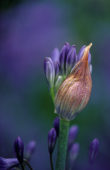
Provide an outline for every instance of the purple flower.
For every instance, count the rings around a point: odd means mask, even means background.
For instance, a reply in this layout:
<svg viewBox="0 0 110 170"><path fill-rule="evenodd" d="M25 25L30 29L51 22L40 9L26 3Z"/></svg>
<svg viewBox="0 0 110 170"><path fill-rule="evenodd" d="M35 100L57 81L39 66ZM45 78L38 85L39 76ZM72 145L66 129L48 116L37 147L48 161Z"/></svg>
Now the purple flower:
<svg viewBox="0 0 110 170"><path fill-rule="evenodd" d="M73 162L75 161L79 153L80 147L79 143L74 143L71 148L70 153L69 151L70 155L70 161Z"/></svg>
<svg viewBox="0 0 110 170"><path fill-rule="evenodd" d="M15 167L19 164L18 160L15 158L9 158L5 159L7 158L0 157L0 170L6 170L10 168Z"/></svg>
<svg viewBox="0 0 110 170"><path fill-rule="evenodd" d="M69 50L67 55L66 64L66 72L67 74L70 73L70 72L76 61L76 49L75 45L72 45Z"/></svg>
<svg viewBox="0 0 110 170"><path fill-rule="evenodd" d="M53 124L56 131L57 137L59 136L59 126L60 122L59 117L56 117L54 120Z"/></svg>
<svg viewBox="0 0 110 170"><path fill-rule="evenodd" d="M36 148L36 142L34 141L30 141L27 146L26 151L26 159L28 159L28 161L35 150Z"/></svg>
<svg viewBox="0 0 110 170"><path fill-rule="evenodd" d="M18 159L21 164L23 161L24 150L24 146L23 142L19 136L18 137L15 141L14 146L14 147L17 159Z"/></svg>
<svg viewBox="0 0 110 170"><path fill-rule="evenodd" d="M73 125L73 127L72 125L69 131L68 144L68 149L70 150L73 143L76 138L76 137L78 133L79 129L77 125Z"/></svg>
<svg viewBox="0 0 110 170"><path fill-rule="evenodd" d="M60 70L59 69L59 63L60 65L59 60L59 56L60 54L58 48L55 48L52 53L51 57L54 65L55 71L55 76L57 76Z"/></svg>
<svg viewBox="0 0 110 170"><path fill-rule="evenodd" d="M44 70L47 80L49 81L50 87L53 87L54 85L55 74L55 70L53 62L51 58L47 57L46 57L44 61Z"/></svg>
<svg viewBox="0 0 110 170"><path fill-rule="evenodd" d="M70 44L69 43L65 43L62 49L61 48L60 57L60 65L61 71L64 75L66 71L66 62L68 53L70 48Z"/></svg>
<svg viewBox="0 0 110 170"><path fill-rule="evenodd" d="M55 128L53 128L49 131L48 136L48 148L50 155L52 153L55 147L57 136Z"/></svg>
<svg viewBox="0 0 110 170"><path fill-rule="evenodd" d="M99 141L96 137L90 144L89 151L89 159L92 164L95 159L99 151Z"/></svg>

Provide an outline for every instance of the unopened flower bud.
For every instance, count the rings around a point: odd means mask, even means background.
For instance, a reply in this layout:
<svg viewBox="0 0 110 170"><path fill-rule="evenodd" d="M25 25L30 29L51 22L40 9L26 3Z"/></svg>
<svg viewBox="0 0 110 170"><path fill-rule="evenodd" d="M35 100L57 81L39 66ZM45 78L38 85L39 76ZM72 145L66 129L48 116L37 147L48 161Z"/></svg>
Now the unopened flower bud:
<svg viewBox="0 0 110 170"><path fill-rule="evenodd" d="M75 45L72 45L69 50L68 55L67 53L66 66L66 73L68 76L68 72L69 74L76 61L76 49Z"/></svg>
<svg viewBox="0 0 110 170"><path fill-rule="evenodd" d="M59 117L57 117L54 119L54 123L53 124L56 131L57 136L59 136L59 126L60 122Z"/></svg>
<svg viewBox="0 0 110 170"><path fill-rule="evenodd" d="M48 136L48 148L50 155L52 153L55 147L56 141L57 136L55 128L53 128L49 131Z"/></svg>
<svg viewBox="0 0 110 170"><path fill-rule="evenodd" d="M36 148L36 142L34 141L30 141L27 146L26 151L26 159L28 159L28 161L35 150Z"/></svg>
<svg viewBox="0 0 110 170"><path fill-rule="evenodd" d="M20 163L24 162L23 161L24 150L24 146L23 142L19 136L18 137L15 141L14 146L14 147L16 155L17 158Z"/></svg>
<svg viewBox="0 0 110 170"><path fill-rule="evenodd" d="M68 141L68 149L70 149L74 141L75 140L78 133L79 128L78 127L77 125L74 125L70 127Z"/></svg>
<svg viewBox="0 0 110 170"><path fill-rule="evenodd" d="M92 84L91 75L89 67L88 60L89 50L92 45L92 42L91 44L86 47L85 47L83 56L81 58L75 65L73 70L64 81L59 88L55 98L55 106L56 110L60 117L68 121L74 119L76 115L76 113L80 112L87 104L89 100L91 92Z"/></svg>
<svg viewBox="0 0 110 170"><path fill-rule="evenodd" d="M47 57L46 57L44 61L44 71L47 79L51 87L55 86L54 85L55 74L55 70L53 62L51 58Z"/></svg>
<svg viewBox="0 0 110 170"><path fill-rule="evenodd" d="M65 73L66 71L66 61L68 53L70 48L70 44L69 43L65 43L60 53L60 65L62 73Z"/></svg>
<svg viewBox="0 0 110 170"><path fill-rule="evenodd" d="M58 48L55 48L52 53L51 57L54 65L55 72L55 76L57 76L59 72L59 61L60 63L59 59L60 55Z"/></svg>
<svg viewBox="0 0 110 170"><path fill-rule="evenodd" d="M89 159L91 163L94 161L98 153L99 149L99 141L96 137L91 143L89 149Z"/></svg>
<svg viewBox="0 0 110 170"><path fill-rule="evenodd" d="M73 163L75 161L79 153L80 147L79 143L74 143L71 148L70 153L70 159Z"/></svg>

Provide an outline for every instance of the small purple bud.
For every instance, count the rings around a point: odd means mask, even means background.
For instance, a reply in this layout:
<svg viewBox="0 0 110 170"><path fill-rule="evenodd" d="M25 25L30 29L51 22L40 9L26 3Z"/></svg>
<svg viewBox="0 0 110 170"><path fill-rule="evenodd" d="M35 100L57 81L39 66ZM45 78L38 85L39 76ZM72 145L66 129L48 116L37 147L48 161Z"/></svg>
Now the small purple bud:
<svg viewBox="0 0 110 170"><path fill-rule="evenodd" d="M55 48L52 53L51 57L54 65L55 71L55 75L58 75L59 71L59 58L60 54L58 48Z"/></svg>
<svg viewBox="0 0 110 170"><path fill-rule="evenodd" d="M55 48L52 53L51 57L53 62L55 63L59 63L59 56L60 54L58 48Z"/></svg>
<svg viewBox="0 0 110 170"><path fill-rule="evenodd" d="M70 155L70 158L71 162L74 162L76 159L79 153L80 147L79 143L74 143L71 148L70 153L69 151Z"/></svg>
<svg viewBox="0 0 110 170"><path fill-rule="evenodd" d="M53 86L54 85L55 71L54 65L52 59L48 57L46 57L44 61L44 70L46 77L50 84L50 86Z"/></svg>
<svg viewBox="0 0 110 170"><path fill-rule="evenodd" d="M55 147L57 135L56 136L56 132L55 128L53 128L49 131L48 136L48 148L50 155L52 153Z"/></svg>
<svg viewBox="0 0 110 170"><path fill-rule="evenodd" d="M1 157L0 158L0 170L7 170L12 167L15 166L16 167L19 163L17 159L15 158L6 158L8 159Z"/></svg>
<svg viewBox="0 0 110 170"><path fill-rule="evenodd" d="M99 141L96 137L90 144L89 151L89 159L92 164L95 159L99 151Z"/></svg>
<svg viewBox="0 0 110 170"><path fill-rule="evenodd" d="M54 119L54 123L53 124L56 131L57 137L59 136L59 126L60 122L59 117L57 117Z"/></svg>
<svg viewBox="0 0 110 170"><path fill-rule="evenodd" d="M19 136L18 137L15 141L14 146L14 147L16 155L17 158L20 163L24 162L23 161L24 150L24 146L23 142Z"/></svg>
<svg viewBox="0 0 110 170"><path fill-rule="evenodd" d="M79 61L83 55L84 51L86 46L84 45L83 45L80 50L77 57L77 61ZM91 55L89 51L88 60L89 65L91 62Z"/></svg>
<svg viewBox="0 0 110 170"><path fill-rule="evenodd" d="M64 72L66 71L66 63L67 55L69 51L70 47L69 43L65 43L65 44L62 49L60 53L60 61L61 71Z"/></svg>
<svg viewBox="0 0 110 170"><path fill-rule="evenodd" d="M73 127L72 125L69 131L68 145L68 149L70 150L73 143L76 138L76 137L78 133L79 129L77 125L73 125Z"/></svg>
<svg viewBox="0 0 110 170"><path fill-rule="evenodd" d="M26 158L29 159L30 159L31 156L34 152L36 148L36 142L34 141L30 141L27 146L26 151Z"/></svg>
<svg viewBox="0 0 110 170"><path fill-rule="evenodd" d="M74 65L76 61L76 47L73 45L72 45L69 50L68 55L67 53L66 66L66 71L69 72L71 71L71 69Z"/></svg>

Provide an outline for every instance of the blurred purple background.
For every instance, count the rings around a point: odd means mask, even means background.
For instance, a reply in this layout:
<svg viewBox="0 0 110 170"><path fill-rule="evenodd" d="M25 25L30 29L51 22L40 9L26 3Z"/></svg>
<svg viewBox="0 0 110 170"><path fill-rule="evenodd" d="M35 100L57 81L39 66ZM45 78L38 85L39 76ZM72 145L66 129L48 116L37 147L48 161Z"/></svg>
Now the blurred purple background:
<svg viewBox="0 0 110 170"><path fill-rule="evenodd" d="M56 115L53 114L54 109L53 104L49 95L48 88L43 71L43 63L44 57L50 56L52 51L56 47L61 48L66 41L70 42L70 44L76 44L78 50L84 44L86 45L91 42L93 43L93 47L91 49L93 69L93 75L92 73L93 83L92 95L88 105L71 124L78 124L80 129L77 140L80 144L80 148L81 148L79 156L74 166L75 170L110 170L110 156L109 152L110 136L109 130L110 128L110 77L110 47L109 49L110 41L110 4L109 0L105 1L96 0L83 1L79 0L71 1L36 1L13 1L5 0L1 2L0 11L0 131L1 135L0 142L0 156L9 157L14 157L13 142L19 134L26 145L32 139L36 140L37 144L36 151L32 158L31 163L33 165L33 169L48 170L50 169L47 143L47 137L48 131L52 126L52 122ZM100 152L94 165L90 166L88 163L88 149L90 141L96 137L100 139Z"/></svg>

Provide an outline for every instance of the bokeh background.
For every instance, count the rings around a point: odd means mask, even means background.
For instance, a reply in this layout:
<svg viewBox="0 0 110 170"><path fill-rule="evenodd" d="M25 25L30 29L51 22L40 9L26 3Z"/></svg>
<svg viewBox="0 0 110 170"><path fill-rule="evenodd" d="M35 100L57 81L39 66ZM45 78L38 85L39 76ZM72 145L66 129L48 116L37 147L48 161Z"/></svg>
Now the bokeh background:
<svg viewBox="0 0 110 170"><path fill-rule="evenodd" d="M9 157L14 157L13 143L17 136L21 136L26 146L26 145L31 139L36 140L37 144L36 151L33 156L31 162L34 170L50 170L47 142L47 135L49 130L52 126L53 121L56 116L54 113L54 107L49 94L48 87L43 70L43 63L44 57L50 56L52 51L56 47L61 48L66 41L70 42L70 44L76 44L78 51L83 44L93 43L93 47L91 49L93 69L92 77L93 83L92 95L88 105L71 124L77 124L80 129L78 137L76 140L80 143L80 152L78 158L75 163L74 168L76 170L110 170L110 150L109 152L110 144L110 1L108 0L73 0L75 1L69 0L58 0L54 1L50 0L46 1L42 0L1 0L0 3L0 156ZM98 156L94 165L89 165L88 160L88 148L91 140L96 137L100 139L100 151Z"/></svg>

